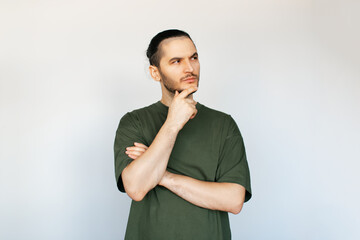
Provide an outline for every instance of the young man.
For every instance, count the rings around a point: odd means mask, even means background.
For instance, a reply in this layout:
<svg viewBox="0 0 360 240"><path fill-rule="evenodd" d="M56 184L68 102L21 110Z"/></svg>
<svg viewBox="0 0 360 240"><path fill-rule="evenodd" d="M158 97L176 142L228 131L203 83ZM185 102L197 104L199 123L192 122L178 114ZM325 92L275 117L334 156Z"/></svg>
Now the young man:
<svg viewBox="0 0 360 240"><path fill-rule="evenodd" d="M171 240L176 239L216 240L231 239L228 212L235 214L240 212L244 202L251 198L250 176L242 137L236 124L230 115L209 108L193 100L193 94L198 90L200 71L200 67L197 50L190 36L185 32L173 29L160 32L151 40L147 52L150 63L149 69L152 78L160 83L162 92L161 100L146 107L125 114L120 121L117 131L114 145L116 178L119 190L126 193L133 199L129 216L125 239Z"/></svg>

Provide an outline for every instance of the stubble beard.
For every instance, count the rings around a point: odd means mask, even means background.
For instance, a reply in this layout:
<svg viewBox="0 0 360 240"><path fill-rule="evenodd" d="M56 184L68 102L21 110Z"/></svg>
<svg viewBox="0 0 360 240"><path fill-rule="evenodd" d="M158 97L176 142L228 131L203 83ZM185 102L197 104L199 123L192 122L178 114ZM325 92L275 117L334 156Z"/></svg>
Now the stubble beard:
<svg viewBox="0 0 360 240"><path fill-rule="evenodd" d="M170 81L160 70L159 72L164 86L170 93L175 94L175 93L177 90L180 94L184 89L177 88L171 83L171 79ZM191 76L195 76L197 79L197 87L199 84L199 80L198 76L193 75ZM196 92L195 90L194 94Z"/></svg>

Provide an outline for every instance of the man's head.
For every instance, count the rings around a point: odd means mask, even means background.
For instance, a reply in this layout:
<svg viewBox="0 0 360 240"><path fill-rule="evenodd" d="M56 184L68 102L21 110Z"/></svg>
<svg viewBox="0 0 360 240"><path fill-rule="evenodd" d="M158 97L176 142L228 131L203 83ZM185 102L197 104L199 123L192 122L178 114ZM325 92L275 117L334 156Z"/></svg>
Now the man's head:
<svg viewBox="0 0 360 240"><path fill-rule="evenodd" d="M185 89L191 86L198 86L199 81L200 67L197 50L189 34L181 30L171 29L158 33L151 41L147 50L147 56L149 59L150 65L149 69L151 75L154 80L159 81L162 85L163 93L165 91L169 93L174 94L176 90L180 92Z"/></svg>

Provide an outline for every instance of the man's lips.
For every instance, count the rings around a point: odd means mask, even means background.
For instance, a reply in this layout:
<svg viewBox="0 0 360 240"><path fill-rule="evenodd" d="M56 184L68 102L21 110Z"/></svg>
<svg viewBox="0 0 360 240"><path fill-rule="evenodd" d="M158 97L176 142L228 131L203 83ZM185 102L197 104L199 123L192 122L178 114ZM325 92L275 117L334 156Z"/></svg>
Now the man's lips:
<svg viewBox="0 0 360 240"><path fill-rule="evenodd" d="M197 78L195 77L188 77L190 78L186 78L182 81L190 82L193 82L197 80Z"/></svg>

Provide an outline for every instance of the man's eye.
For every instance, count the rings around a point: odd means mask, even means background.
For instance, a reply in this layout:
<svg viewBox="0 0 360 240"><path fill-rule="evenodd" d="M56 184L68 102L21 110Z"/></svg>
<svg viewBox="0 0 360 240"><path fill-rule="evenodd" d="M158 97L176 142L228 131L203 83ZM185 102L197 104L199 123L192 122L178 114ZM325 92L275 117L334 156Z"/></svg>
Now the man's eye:
<svg viewBox="0 0 360 240"><path fill-rule="evenodd" d="M199 58L197 57L193 57L194 60L195 58L195 60Z"/></svg>
<svg viewBox="0 0 360 240"><path fill-rule="evenodd" d="M177 60L173 61L173 63L179 63L180 61L181 60Z"/></svg>

